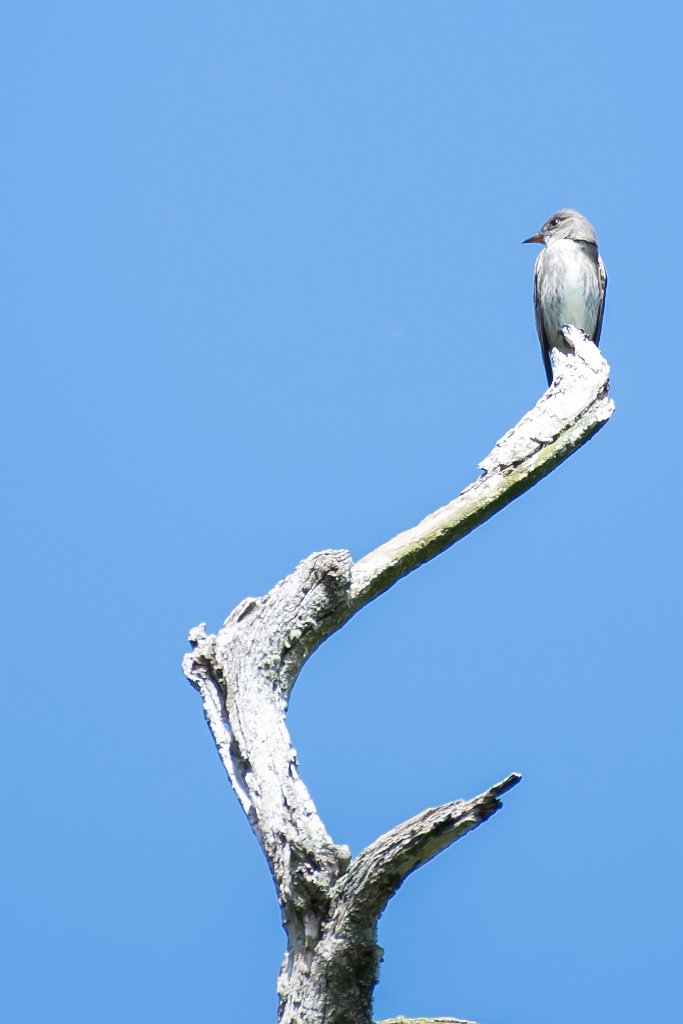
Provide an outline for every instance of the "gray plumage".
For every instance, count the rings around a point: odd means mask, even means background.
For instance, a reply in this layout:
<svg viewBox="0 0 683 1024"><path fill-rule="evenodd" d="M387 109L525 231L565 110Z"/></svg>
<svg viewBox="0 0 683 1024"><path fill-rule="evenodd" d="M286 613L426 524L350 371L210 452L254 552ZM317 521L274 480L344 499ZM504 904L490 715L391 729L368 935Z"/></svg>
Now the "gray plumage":
<svg viewBox="0 0 683 1024"><path fill-rule="evenodd" d="M534 300L537 327L548 384L552 382L553 373L550 353L552 348L567 349L560 327L573 323L598 345L602 326L607 280L606 269L598 251L597 235L590 222L574 209L562 209L550 217L537 234L523 241L544 243L545 247L538 256L535 263Z"/></svg>

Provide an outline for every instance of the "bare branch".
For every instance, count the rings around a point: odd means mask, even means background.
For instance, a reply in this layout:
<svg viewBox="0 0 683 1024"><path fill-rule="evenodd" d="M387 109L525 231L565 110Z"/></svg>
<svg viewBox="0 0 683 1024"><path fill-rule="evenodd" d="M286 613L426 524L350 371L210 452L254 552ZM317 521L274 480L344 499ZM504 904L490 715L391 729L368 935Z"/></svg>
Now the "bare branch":
<svg viewBox="0 0 683 1024"><path fill-rule="evenodd" d="M328 1020L358 1024L368 1024L373 987L376 983L381 952L377 944L377 921L387 902L410 873L487 819L501 807L499 797L519 782L520 776L511 775L479 796L467 801L457 800L423 812L386 833L360 853L332 889L329 910L314 957L307 963L304 977L297 971L288 979L290 994L302 988L305 994L298 998L299 1006L305 1005L306 993L324 987L330 1004L336 1011ZM292 1022L302 1019L294 1012L291 1017Z"/></svg>
<svg viewBox="0 0 683 1024"><path fill-rule="evenodd" d="M304 941L309 934L317 934L318 926L311 908L320 904L322 913L329 889L350 860L348 849L333 844L298 773L297 759L285 721L288 656L299 645L298 662L305 656L308 618L323 619L327 595L331 591L330 574L337 584L342 561L323 553L305 560L294 574L280 583L264 598L240 603L216 636L206 634L202 625L190 633L191 651L182 662L185 674L202 696L205 716L230 781L268 860L280 899L285 927Z"/></svg>
<svg viewBox="0 0 683 1024"><path fill-rule="evenodd" d="M473 800L453 802L425 811L379 838L352 861L348 849L332 842L301 778L285 719L290 692L306 659L327 637L394 582L456 542L542 478L590 438L610 417L614 407L607 396L609 369L596 347L571 327L571 355L556 355L554 382L532 411L501 439L480 466L483 474L454 500L354 563L346 550L313 553L265 596L241 601L214 637L199 626L189 634L193 650L183 659L186 676L202 696L205 715L231 783L268 860L277 890L289 946L279 977L280 1024L370 1024L370 1007L382 954L376 942L377 917L408 874L500 809L499 797L520 779L514 774ZM431 1018L431 1022L454 1022L455 1018Z"/></svg>
<svg viewBox="0 0 683 1024"><path fill-rule="evenodd" d="M363 917L373 922L379 917L388 902L408 875L486 820L503 806L498 798L522 780L519 774L514 773L471 800L456 800L424 811L395 827L377 839L354 858L348 870L335 887L334 902L339 905L342 914L359 921Z"/></svg>
<svg viewBox="0 0 683 1024"><path fill-rule="evenodd" d="M530 412L497 443L491 453L479 464L484 475L463 490L457 498L429 515L416 526L398 535L357 561L353 566L350 601L353 612L386 590L400 578L442 552L533 486L593 436L609 419L615 407L608 397L609 367L597 347L573 327L575 354L568 358L556 353L556 379Z"/></svg>

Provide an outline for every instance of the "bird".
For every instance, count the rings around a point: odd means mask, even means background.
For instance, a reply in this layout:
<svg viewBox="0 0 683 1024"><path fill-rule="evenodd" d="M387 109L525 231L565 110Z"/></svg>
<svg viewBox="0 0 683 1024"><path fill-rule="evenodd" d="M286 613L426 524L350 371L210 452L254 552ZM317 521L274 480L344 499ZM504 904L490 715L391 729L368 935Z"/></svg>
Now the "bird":
<svg viewBox="0 0 683 1024"><path fill-rule="evenodd" d="M553 347L567 352L568 344L562 332L562 327L572 324L581 330L598 346L600 338L604 311L607 276L605 265L599 253L597 235L592 225L582 214L572 209L561 209L552 215L535 235L525 239L523 243L542 243L546 246L535 259L534 302L537 328L548 385L552 384L553 376L551 353Z"/></svg>

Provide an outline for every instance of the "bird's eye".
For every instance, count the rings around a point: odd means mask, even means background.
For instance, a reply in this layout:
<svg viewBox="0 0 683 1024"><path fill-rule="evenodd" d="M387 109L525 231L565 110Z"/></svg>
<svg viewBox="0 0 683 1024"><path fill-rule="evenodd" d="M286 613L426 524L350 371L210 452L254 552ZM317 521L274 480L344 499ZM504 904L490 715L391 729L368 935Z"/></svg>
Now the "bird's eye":
<svg viewBox="0 0 683 1024"><path fill-rule="evenodd" d="M560 222L559 218L555 218L551 220L550 225L554 227L555 226L557 226Z"/></svg>

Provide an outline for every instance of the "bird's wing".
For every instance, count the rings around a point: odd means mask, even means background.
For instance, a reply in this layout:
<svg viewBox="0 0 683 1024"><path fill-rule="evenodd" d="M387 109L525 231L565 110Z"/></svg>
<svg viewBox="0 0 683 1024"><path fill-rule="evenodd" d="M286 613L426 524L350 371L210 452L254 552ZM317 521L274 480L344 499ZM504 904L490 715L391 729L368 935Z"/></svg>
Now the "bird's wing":
<svg viewBox="0 0 683 1024"><path fill-rule="evenodd" d="M534 301L537 329L548 385L552 384L553 372L550 354L550 348L543 321L538 292L540 274L544 258L547 250L543 249L536 259L534 281Z"/></svg>
<svg viewBox="0 0 683 1024"><path fill-rule="evenodd" d="M603 319L607 281L607 274L604 262L600 256L598 256L598 268L600 288L600 298L597 318L593 341L597 345L599 345Z"/></svg>

